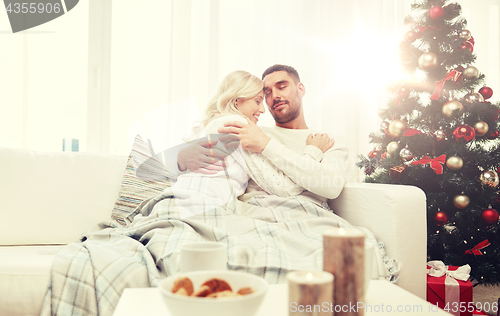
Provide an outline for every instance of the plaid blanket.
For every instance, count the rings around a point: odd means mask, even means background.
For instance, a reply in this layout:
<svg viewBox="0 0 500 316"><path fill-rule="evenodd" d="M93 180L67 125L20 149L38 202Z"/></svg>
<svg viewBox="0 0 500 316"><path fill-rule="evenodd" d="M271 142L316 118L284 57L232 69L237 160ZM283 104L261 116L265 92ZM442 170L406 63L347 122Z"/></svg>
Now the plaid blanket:
<svg viewBox="0 0 500 316"><path fill-rule="evenodd" d="M244 271L261 276L271 284L284 282L287 271L306 269L322 269L322 231L334 227L352 227L347 222L324 207L298 197L256 196L246 203L233 199L223 206L186 218L180 218L173 190L169 186L161 194L141 204L128 219L128 225L123 227L110 221L101 223L93 231L86 233L81 242L70 243L59 252L53 263L49 285L42 309L42 315L112 315L124 288L153 287L162 279L179 271L179 262L174 261L172 255L182 243L198 241L215 241L227 245L228 269ZM369 241L377 245L375 265L380 277L397 280L398 267L397 262L386 258L382 243L378 243L370 232L363 230Z"/></svg>

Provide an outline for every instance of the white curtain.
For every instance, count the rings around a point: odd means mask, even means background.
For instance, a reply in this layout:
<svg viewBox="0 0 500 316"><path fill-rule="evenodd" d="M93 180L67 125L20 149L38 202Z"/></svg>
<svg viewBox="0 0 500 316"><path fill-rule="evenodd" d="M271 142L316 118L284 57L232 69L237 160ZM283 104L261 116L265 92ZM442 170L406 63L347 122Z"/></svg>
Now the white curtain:
<svg viewBox="0 0 500 316"><path fill-rule="evenodd" d="M359 153L367 154L372 147L368 142L369 132L377 131L380 121L377 112L386 105L387 85L401 76L397 58L397 48L406 30L402 22L411 10L411 0L150 0L121 0L111 2L109 8L82 2L64 17L22 34L0 33L2 48L1 70L14 80L1 79L5 101L1 105L9 114L0 118L0 128L15 132L15 138L0 132L0 146L20 147L34 149L60 150L60 140L70 134L80 139L80 150L127 155L130 148L130 137L139 132L162 140L158 149L177 144L202 115L204 107L225 75L240 68L260 77L265 68L277 63L291 65L297 69L306 88L306 95L303 100L308 127L342 136L349 143L350 155L351 181L360 181L362 173L353 166ZM474 52L479 56L475 65L486 77L486 82L494 91L492 101L498 101L500 96L499 31L500 0L461 0L463 14L476 41ZM275 124L267 111L258 124L269 126ZM110 61L101 74L101 66L93 64L95 58ZM46 63L49 47L58 59ZM98 33L100 28L92 27L97 23L103 26L104 35ZM92 85L100 88L97 94L92 91ZM109 14L96 11L110 9ZM2 20L4 30L9 25Z"/></svg>

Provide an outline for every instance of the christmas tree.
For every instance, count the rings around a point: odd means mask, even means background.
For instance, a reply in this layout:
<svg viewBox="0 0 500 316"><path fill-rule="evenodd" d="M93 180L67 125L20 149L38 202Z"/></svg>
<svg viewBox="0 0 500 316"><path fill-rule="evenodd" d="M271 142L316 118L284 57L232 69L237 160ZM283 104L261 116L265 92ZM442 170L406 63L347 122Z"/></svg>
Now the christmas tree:
<svg viewBox="0 0 500 316"><path fill-rule="evenodd" d="M495 209L500 209L498 169L500 165L500 144L498 140L500 105L486 101L493 95L493 90L485 85L485 77L475 66L474 39L467 27L467 22L461 15L461 5L443 0L430 0L413 3L410 16L405 18L406 32L399 48L402 67L409 79L399 81L390 87L391 96L385 109L379 113L383 121L378 132L370 133L370 141L375 147L367 156L359 155L358 167L363 168L366 175L365 182L411 185L421 188L427 196L428 260L442 260L445 264L459 266L466 264L471 265L471 280L477 284L500 285L500 238L499 215Z"/></svg>

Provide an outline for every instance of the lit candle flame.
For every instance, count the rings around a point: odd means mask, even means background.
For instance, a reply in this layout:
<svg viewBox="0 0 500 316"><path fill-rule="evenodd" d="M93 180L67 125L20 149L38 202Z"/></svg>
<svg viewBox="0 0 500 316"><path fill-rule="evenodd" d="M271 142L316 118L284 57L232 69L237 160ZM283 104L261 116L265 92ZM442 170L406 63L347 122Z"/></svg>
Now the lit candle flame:
<svg viewBox="0 0 500 316"><path fill-rule="evenodd" d="M308 280L312 280L313 278L312 272L311 274L310 272L306 274L306 279Z"/></svg>
<svg viewBox="0 0 500 316"><path fill-rule="evenodd" d="M339 234L341 235L345 235L345 230L343 228L339 228Z"/></svg>

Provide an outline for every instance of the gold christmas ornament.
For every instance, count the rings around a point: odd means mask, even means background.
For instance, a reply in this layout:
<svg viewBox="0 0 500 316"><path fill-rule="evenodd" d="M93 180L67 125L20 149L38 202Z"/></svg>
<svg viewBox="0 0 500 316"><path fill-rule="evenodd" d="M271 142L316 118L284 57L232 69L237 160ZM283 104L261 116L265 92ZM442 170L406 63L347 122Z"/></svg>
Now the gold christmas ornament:
<svg viewBox="0 0 500 316"><path fill-rule="evenodd" d="M460 209L464 209L468 206L470 202L470 198L468 196L461 194L460 195L456 195L453 199L453 202L454 206Z"/></svg>
<svg viewBox="0 0 500 316"><path fill-rule="evenodd" d="M460 110L459 113L459 115L461 115L463 111L463 105L459 102L456 100L452 99L443 105L442 110L442 114L446 117L448 118L452 116L454 111L458 109Z"/></svg>
<svg viewBox="0 0 500 316"><path fill-rule="evenodd" d="M466 39L464 40L469 40L471 37L471 32L469 30L463 29L465 30L462 30L459 34L460 37Z"/></svg>
<svg viewBox="0 0 500 316"><path fill-rule="evenodd" d="M476 67L472 66L468 66L463 72L462 75L467 79L473 79L478 77L479 75L479 71Z"/></svg>
<svg viewBox="0 0 500 316"><path fill-rule="evenodd" d="M457 156L452 156L448 158L446 162L446 166L451 170L454 171L460 170L461 169L463 165L463 161L461 157Z"/></svg>
<svg viewBox="0 0 500 316"><path fill-rule="evenodd" d="M475 122L474 127L476 136L483 136L488 132L489 128L489 127L487 123L483 121L480 121L476 123Z"/></svg>
<svg viewBox="0 0 500 316"><path fill-rule="evenodd" d="M426 52L421 55L418 60L418 65L420 69L427 71L429 71L433 69L437 66L438 62L437 55L434 53L430 52Z"/></svg>
<svg viewBox="0 0 500 316"><path fill-rule="evenodd" d="M399 143L395 141L388 143L387 148L387 156L390 158L394 158L397 151L398 151L399 147Z"/></svg>
<svg viewBox="0 0 500 316"><path fill-rule="evenodd" d="M497 173L493 170L487 170L489 171L484 171L480 176L480 180L482 184L482 185L487 186L493 187L493 188L498 186L499 182L499 178Z"/></svg>
<svg viewBox="0 0 500 316"><path fill-rule="evenodd" d="M464 96L464 100L469 103L482 102L484 102L484 98L481 94L477 93L476 93L472 91Z"/></svg>
<svg viewBox="0 0 500 316"><path fill-rule="evenodd" d="M388 130L391 136L395 137L399 137L403 135L404 132L408 127L407 123L404 121L403 120L395 119L389 124Z"/></svg>

